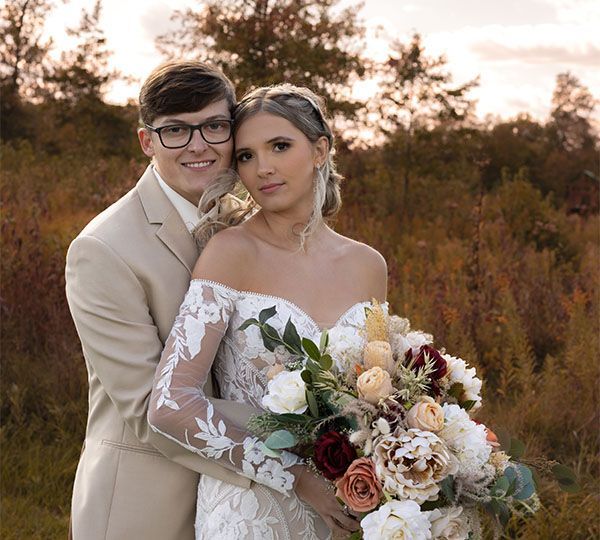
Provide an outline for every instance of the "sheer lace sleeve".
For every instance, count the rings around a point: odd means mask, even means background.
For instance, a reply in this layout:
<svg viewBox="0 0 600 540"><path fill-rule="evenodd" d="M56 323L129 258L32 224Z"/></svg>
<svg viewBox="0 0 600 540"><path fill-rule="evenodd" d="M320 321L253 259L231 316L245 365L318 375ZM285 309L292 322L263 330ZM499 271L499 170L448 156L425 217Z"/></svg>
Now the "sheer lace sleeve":
<svg viewBox="0 0 600 540"><path fill-rule="evenodd" d="M202 389L209 377L212 365L235 304L235 291L212 282L201 280L193 280L187 293L168 339L155 375L148 418L151 428L188 449L205 457L214 459L221 465L285 494L293 489L294 477L289 468L301 462L296 455L283 451L280 458L269 457L262 451L259 439L241 427L233 425L209 402Z"/></svg>

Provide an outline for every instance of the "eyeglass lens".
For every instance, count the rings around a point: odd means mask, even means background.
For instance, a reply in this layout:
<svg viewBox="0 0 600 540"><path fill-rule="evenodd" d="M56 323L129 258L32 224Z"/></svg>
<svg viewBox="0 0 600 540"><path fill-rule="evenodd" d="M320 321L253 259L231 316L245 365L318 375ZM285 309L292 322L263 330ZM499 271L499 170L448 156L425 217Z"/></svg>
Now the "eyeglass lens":
<svg viewBox="0 0 600 540"><path fill-rule="evenodd" d="M161 128L159 133L162 143L165 147L172 148L182 147L187 145L191 141L194 129L199 129L204 140L208 143L216 144L224 142L230 138L231 130L231 125L229 121L223 121L215 120L196 126L192 126L184 124L167 126Z"/></svg>

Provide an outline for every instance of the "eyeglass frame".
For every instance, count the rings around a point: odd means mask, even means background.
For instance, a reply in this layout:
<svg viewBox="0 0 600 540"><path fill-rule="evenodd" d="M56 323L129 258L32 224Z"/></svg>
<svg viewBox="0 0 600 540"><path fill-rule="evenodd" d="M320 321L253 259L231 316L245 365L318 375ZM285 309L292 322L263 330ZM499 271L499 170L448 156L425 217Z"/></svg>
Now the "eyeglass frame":
<svg viewBox="0 0 600 540"><path fill-rule="evenodd" d="M158 134L159 139L163 147L167 149L178 149L183 148L189 144L193 137L194 131L198 130L203 140L208 144L222 144L230 140L233 134L233 126L234 120L232 119L218 118L220 119L210 119L195 125L183 123L174 124L170 124L163 126L155 127L148 124L144 123L145 128ZM173 147L165 145L161 133L162 130L170 127L174 127L176 126L184 126L190 128L190 135L188 140L185 144ZM216 142L212 142L207 140L202 131L202 126L219 121L217 122L226 122L230 124L229 136L222 141Z"/></svg>

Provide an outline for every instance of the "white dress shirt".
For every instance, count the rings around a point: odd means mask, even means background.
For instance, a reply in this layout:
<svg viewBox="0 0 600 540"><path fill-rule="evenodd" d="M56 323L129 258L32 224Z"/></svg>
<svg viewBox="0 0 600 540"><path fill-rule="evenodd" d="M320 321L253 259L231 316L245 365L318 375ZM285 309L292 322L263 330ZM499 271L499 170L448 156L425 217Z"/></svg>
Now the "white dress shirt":
<svg viewBox="0 0 600 540"><path fill-rule="evenodd" d="M166 183L160 175L156 167L153 167L153 171L162 189L173 205L179 214L189 231L192 232L199 222L200 218L197 207L190 202L178 193Z"/></svg>

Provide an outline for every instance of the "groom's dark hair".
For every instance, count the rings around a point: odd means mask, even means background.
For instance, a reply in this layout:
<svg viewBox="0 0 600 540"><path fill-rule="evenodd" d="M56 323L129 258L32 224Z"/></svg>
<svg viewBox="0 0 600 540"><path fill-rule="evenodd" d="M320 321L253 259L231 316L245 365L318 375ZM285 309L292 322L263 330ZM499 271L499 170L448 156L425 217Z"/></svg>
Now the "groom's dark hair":
<svg viewBox="0 0 600 540"><path fill-rule="evenodd" d="M139 97L140 121L146 124L150 124L159 116L198 111L212 103L225 99L231 112L236 102L234 86L230 80L218 69L205 63L189 61L165 63L156 68L148 77L142 86Z"/></svg>

